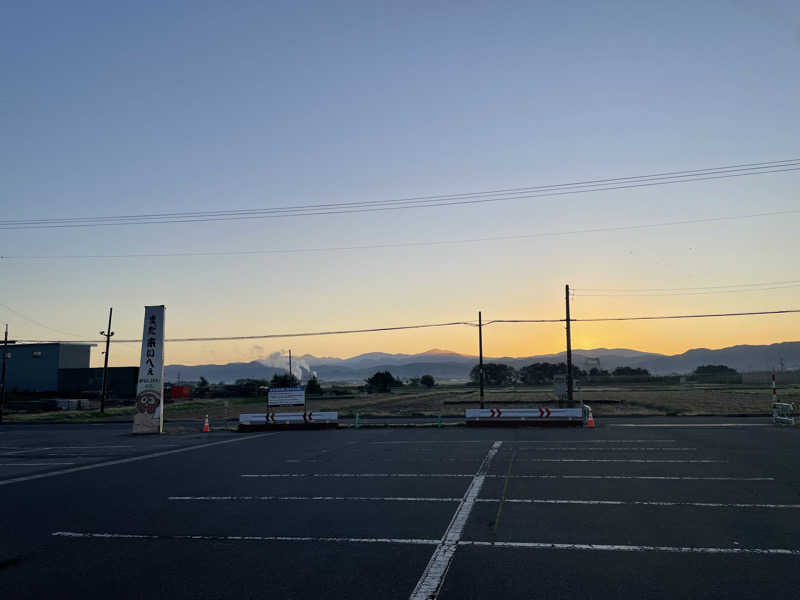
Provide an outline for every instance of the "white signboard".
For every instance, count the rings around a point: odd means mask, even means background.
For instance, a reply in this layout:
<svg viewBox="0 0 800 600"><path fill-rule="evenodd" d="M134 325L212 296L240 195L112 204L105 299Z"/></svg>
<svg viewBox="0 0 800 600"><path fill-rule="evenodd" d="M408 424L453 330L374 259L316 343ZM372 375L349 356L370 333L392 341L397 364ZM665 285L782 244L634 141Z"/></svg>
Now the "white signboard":
<svg viewBox="0 0 800 600"><path fill-rule="evenodd" d="M267 398L268 406L293 406L305 404L305 389L302 387L288 387L284 388L269 388Z"/></svg>
<svg viewBox="0 0 800 600"><path fill-rule="evenodd" d="M133 434L159 433L163 432L163 384L164 348L165 306L146 306L142 339L141 358L137 385L136 410L134 417Z"/></svg>

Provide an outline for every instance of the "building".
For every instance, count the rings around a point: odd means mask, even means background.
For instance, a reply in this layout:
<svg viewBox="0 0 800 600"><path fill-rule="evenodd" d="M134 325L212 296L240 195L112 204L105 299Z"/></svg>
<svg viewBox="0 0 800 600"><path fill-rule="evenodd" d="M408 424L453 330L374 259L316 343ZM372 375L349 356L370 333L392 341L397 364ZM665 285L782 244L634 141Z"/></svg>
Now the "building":
<svg viewBox="0 0 800 600"><path fill-rule="evenodd" d="M59 392L60 373L61 369L89 368L91 347L97 345L88 343L43 343L39 344L15 344L7 346L6 361L6 389L10 392Z"/></svg>
<svg viewBox="0 0 800 600"><path fill-rule="evenodd" d="M93 368L68 368L59 370L59 395L67 397L75 397L90 398L101 393L103 378L103 367ZM135 398L138 379L139 367L109 367L108 371L107 388L108 397L118 399L131 399Z"/></svg>
<svg viewBox="0 0 800 600"><path fill-rule="evenodd" d="M6 368L6 389L11 394L18 393L26 396L39 395L44 397L87 398L98 397L102 389L103 375L103 367L90 367L90 350L97 344L83 343L41 343L39 344L10 344L7 349ZM139 367L109 367L108 372L107 389L109 398L126 399L134 398L136 394Z"/></svg>

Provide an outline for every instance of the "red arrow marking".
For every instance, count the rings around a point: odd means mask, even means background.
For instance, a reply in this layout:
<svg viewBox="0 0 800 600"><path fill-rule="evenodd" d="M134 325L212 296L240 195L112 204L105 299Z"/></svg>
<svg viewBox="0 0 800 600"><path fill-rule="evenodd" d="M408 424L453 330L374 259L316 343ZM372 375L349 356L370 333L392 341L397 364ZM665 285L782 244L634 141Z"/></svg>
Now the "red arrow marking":
<svg viewBox="0 0 800 600"><path fill-rule="evenodd" d="M502 414L500 409L497 409L497 416L500 417L501 415Z"/></svg>
<svg viewBox="0 0 800 600"><path fill-rule="evenodd" d="M490 409L490 417L494 417L495 416L494 412L495 413L494 409Z"/></svg>
<svg viewBox="0 0 800 600"><path fill-rule="evenodd" d="M541 418L544 414L544 412L542 408L539 408L540 416Z"/></svg>
<svg viewBox="0 0 800 600"><path fill-rule="evenodd" d="M544 409L546 410L546 416L549 417L550 417L551 412L549 408Z"/></svg>
<svg viewBox="0 0 800 600"><path fill-rule="evenodd" d="M309 420L312 420L313 411L311 412L309 412L308 415Z"/></svg>

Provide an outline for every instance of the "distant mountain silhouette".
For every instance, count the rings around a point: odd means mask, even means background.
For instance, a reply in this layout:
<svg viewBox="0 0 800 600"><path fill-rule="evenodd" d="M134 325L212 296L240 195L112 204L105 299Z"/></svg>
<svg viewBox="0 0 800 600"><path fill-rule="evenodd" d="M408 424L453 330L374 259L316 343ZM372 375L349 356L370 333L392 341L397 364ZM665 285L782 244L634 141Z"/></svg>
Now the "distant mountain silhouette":
<svg viewBox="0 0 800 600"><path fill-rule="evenodd" d="M698 348L676 355L666 355L621 348L578 349L573 351L573 363L582 368L587 367L586 358L599 358L602 369L612 370L620 365L645 368L654 374L689 373L702 364L723 364L741 371L761 371L781 368L781 360L785 369L800 369L800 342L785 342L768 345L740 345L719 349ZM465 380L478 360L475 356L434 348L418 354L396 354L377 352L367 353L345 359L307 355L302 357L322 381L362 381L377 371L388 370L398 377L407 378L430 374L441 380ZM197 381L202 376L212 383L233 382L238 379L270 379L274 373L284 372L280 369L266 366L258 361L213 365L169 365L164 368L166 381ZM537 362L561 362L566 360L565 352L524 357L484 357L484 362L502 362L518 368ZM311 375L304 371L304 377Z"/></svg>

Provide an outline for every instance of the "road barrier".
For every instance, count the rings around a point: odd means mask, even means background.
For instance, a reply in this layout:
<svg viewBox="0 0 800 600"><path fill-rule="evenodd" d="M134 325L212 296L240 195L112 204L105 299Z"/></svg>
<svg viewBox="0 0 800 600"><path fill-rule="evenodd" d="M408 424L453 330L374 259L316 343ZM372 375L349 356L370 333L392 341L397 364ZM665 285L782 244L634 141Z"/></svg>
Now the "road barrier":
<svg viewBox="0 0 800 600"><path fill-rule="evenodd" d="M507 408L475 409L467 409L465 416L468 425L517 425L521 424L542 425L562 425L583 426L585 419L585 412L581 407L573 408L544 408L521 409Z"/></svg>
<svg viewBox="0 0 800 600"><path fill-rule="evenodd" d="M277 412L240 414L239 421L239 431L250 431L268 429L279 427L308 428L338 427L338 411L313 411L309 412L289 413L275 413Z"/></svg>

